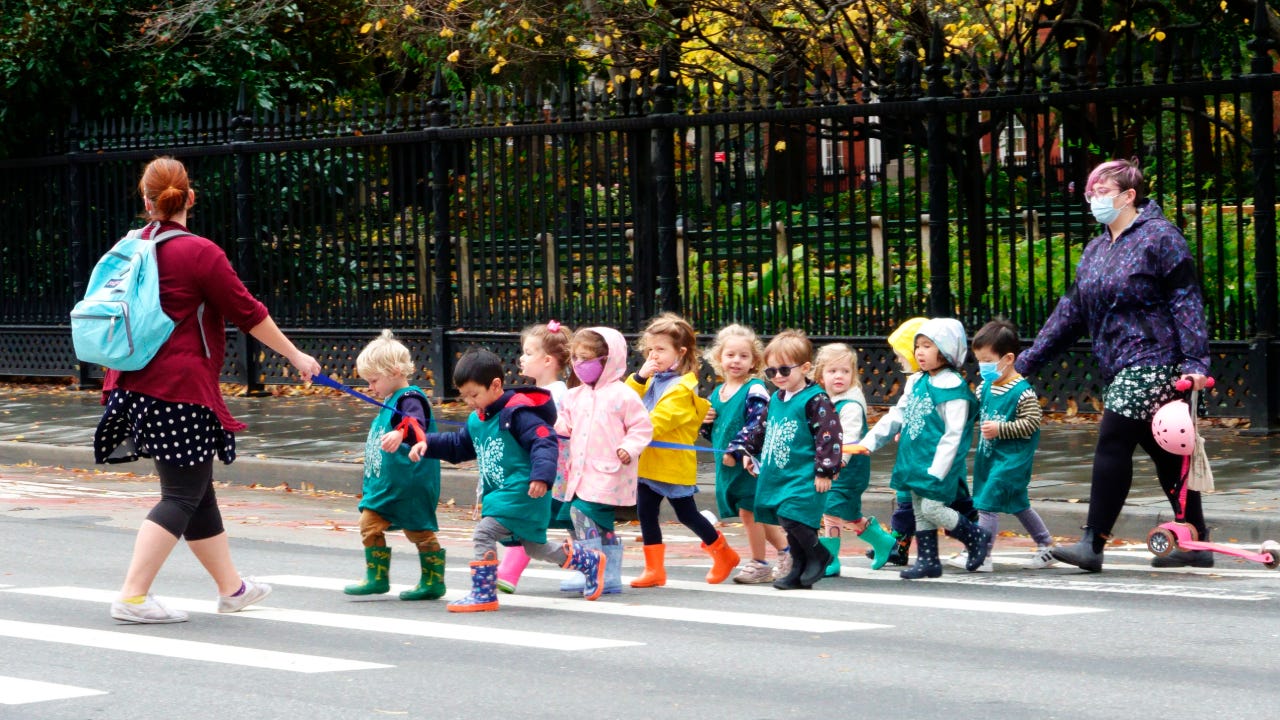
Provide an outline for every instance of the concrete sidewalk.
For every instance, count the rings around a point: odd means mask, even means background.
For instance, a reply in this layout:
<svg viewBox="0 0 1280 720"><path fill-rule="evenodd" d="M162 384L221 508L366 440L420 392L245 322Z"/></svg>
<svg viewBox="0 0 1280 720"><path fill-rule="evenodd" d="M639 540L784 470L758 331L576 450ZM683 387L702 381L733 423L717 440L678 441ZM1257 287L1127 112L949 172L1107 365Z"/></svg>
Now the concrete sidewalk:
<svg viewBox="0 0 1280 720"><path fill-rule="evenodd" d="M251 427L237 436L238 459L233 465L215 467L216 479L236 484L308 488L358 494L361 485L363 444L374 408L336 394L289 397L227 398L232 413ZM0 465L24 464L151 473L150 462L107 466L93 465L92 437L101 413L98 393L46 386L19 386L0 393ZM1207 518L1217 540L1251 543L1280 538L1280 437L1249 437L1228 429L1203 428L1219 491L1204 497ZM1031 486L1032 503L1055 535L1075 537L1086 515L1096 422L1046 423ZM1135 482L1126 507L1114 532L1117 537L1143 541L1150 528L1173 517L1156 481L1151 463L1140 450L1135 459ZM863 504L868 512L886 519L894 498L886 486L893 459L892 447L873 455L872 487ZM476 478L473 468L444 465L441 497L465 505L473 502ZM714 509L714 472L710 454L701 454L699 505ZM1002 529L1022 531L1015 520L1004 519Z"/></svg>

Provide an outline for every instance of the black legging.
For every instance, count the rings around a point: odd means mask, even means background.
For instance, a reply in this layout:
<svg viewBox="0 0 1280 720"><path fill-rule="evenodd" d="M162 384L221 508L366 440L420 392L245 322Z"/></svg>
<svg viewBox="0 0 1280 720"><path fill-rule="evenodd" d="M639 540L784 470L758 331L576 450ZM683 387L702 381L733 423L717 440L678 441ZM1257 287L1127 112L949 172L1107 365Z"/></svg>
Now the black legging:
<svg viewBox="0 0 1280 720"><path fill-rule="evenodd" d="M639 482L637 492L637 514L640 522L643 541L645 545L662 544L663 540L659 519L660 503L665 497L647 486L644 482ZM699 536L703 543L710 545L718 539L719 533L711 523L698 511L696 503L692 496L681 498L666 498L670 503L679 521Z"/></svg>
<svg viewBox="0 0 1280 720"><path fill-rule="evenodd" d="M1094 460L1087 525L1099 534L1105 536L1110 534L1128 496L1133 480L1133 455L1136 447L1141 446L1155 463L1159 481L1173 509L1177 513L1183 457L1170 453L1159 446L1153 435L1150 422L1132 419L1111 411L1104 411L1099 428L1099 434ZM1194 491L1188 491L1184 519L1194 526L1202 537L1207 537L1200 494Z"/></svg>
<svg viewBox="0 0 1280 720"><path fill-rule="evenodd" d="M223 523L212 482L213 459L212 458L200 464L182 467L159 461L154 462L160 479L161 498L146 517L177 537L184 538L188 541L197 541L220 535L224 530Z"/></svg>

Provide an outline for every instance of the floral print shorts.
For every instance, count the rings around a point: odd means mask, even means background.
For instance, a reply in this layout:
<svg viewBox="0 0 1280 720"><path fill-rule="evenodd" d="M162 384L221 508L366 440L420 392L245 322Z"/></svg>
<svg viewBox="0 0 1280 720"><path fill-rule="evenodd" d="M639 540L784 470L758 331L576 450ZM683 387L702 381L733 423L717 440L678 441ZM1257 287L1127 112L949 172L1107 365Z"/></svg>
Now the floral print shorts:
<svg viewBox="0 0 1280 720"><path fill-rule="evenodd" d="M1181 375L1175 365L1139 366L1125 368L1119 372L1104 393L1104 409L1139 421L1150 421L1157 410L1165 404L1182 396L1173 385Z"/></svg>

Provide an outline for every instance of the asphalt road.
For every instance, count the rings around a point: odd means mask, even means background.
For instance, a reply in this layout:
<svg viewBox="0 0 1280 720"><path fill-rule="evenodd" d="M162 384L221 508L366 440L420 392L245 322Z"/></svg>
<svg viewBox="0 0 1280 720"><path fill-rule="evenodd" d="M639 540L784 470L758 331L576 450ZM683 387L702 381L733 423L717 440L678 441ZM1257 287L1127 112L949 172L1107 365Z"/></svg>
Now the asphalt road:
<svg viewBox="0 0 1280 720"><path fill-rule="evenodd" d="M358 601L339 592L363 570L352 497L225 487L219 490L240 571L275 584L267 601L238 615L215 615L212 583L181 545L158 578L155 594L193 614L190 623L150 627L119 625L106 615L129 557L134 529L153 501L154 484L125 475L0 466L0 718L44 719L363 718L650 718L931 717L1037 718L1276 717L1280 663L1280 572L1225 559L1213 570L1153 571L1145 549L1108 549L1106 572L1089 575L1067 568L1027 570L1028 540L1002 536L994 574L948 571L941 580L904 582L846 550L845 577L825 580L812 591L779 592L766 586L708 585L701 580L708 563L683 527L667 526L672 557L669 586L586 602L557 592L561 570L535 564L499 612L453 616L439 602L405 603L390 595ZM470 519L465 509L442 510L451 599L465 591ZM403 538L394 538L393 581L412 584L416 561ZM639 544L628 542L626 575L639 571ZM741 548L740 528L725 529Z"/></svg>

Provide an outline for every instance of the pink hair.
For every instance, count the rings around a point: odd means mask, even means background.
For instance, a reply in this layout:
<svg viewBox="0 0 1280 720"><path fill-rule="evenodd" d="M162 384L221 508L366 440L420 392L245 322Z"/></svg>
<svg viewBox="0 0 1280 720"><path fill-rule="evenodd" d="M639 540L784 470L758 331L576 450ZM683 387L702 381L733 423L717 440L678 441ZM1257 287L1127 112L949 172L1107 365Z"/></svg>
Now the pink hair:
<svg viewBox="0 0 1280 720"><path fill-rule="evenodd" d="M1112 180L1122 192L1132 189L1136 192L1135 202L1144 196L1144 181L1142 172L1135 160L1121 160L1117 159L1105 162L1095 167L1089 175L1084 188L1086 194L1092 194L1094 186L1106 180Z"/></svg>

